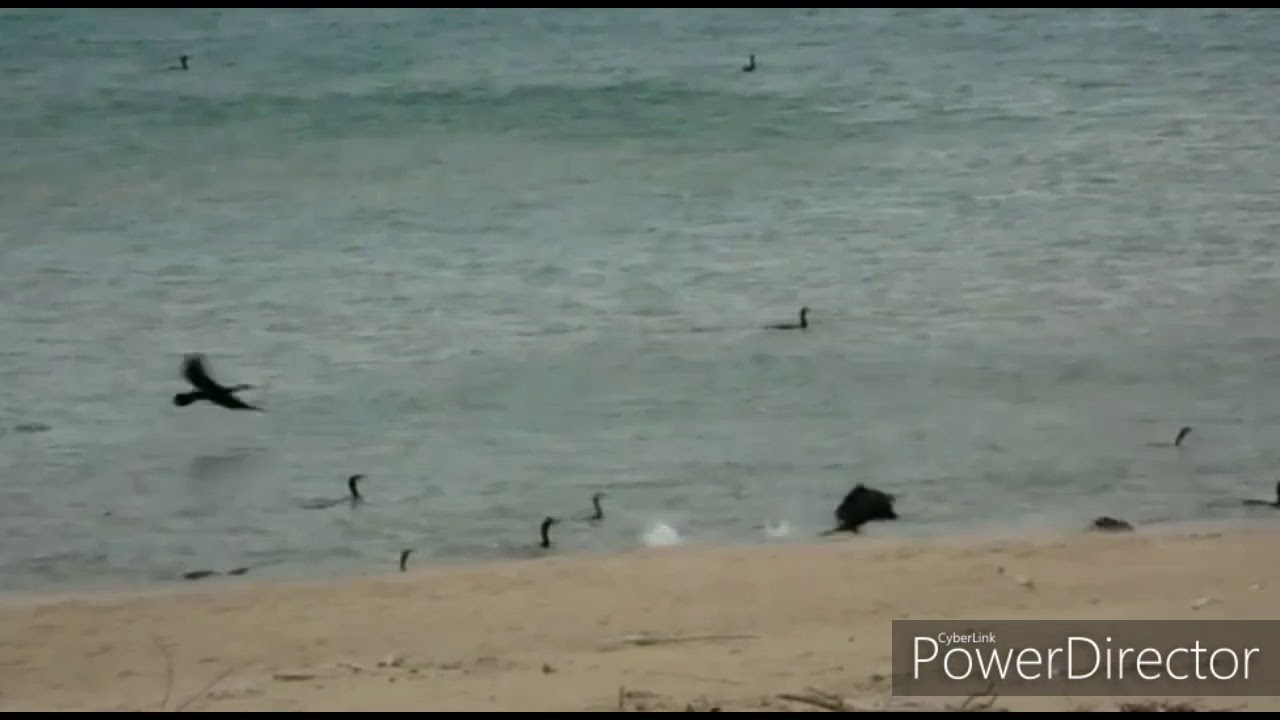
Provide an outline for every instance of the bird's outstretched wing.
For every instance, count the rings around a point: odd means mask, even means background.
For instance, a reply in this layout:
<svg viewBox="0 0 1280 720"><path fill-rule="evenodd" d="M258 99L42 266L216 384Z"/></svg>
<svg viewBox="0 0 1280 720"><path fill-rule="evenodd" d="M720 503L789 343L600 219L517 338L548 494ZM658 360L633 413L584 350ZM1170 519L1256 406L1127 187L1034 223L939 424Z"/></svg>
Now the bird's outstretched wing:
<svg viewBox="0 0 1280 720"><path fill-rule="evenodd" d="M209 375L205 367L204 355L197 353L189 353L184 357L183 366L183 377L198 390L209 395L217 395L226 394L226 389L216 383Z"/></svg>
<svg viewBox="0 0 1280 720"><path fill-rule="evenodd" d="M209 396L210 400L216 404L220 405L229 409L239 409L246 410L261 411L261 408L244 402L232 394L228 392Z"/></svg>

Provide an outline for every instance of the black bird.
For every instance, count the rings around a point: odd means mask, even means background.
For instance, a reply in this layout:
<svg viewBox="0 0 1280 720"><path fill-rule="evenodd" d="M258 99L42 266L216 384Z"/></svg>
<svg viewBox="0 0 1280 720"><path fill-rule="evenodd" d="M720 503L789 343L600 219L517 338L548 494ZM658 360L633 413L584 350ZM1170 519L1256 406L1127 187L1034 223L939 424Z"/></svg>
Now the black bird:
<svg viewBox="0 0 1280 720"><path fill-rule="evenodd" d="M550 548L551 544L549 536L549 531L550 527L559 521L553 517L546 517L541 524L540 531L541 541L539 546L544 549Z"/></svg>
<svg viewBox="0 0 1280 720"><path fill-rule="evenodd" d="M172 398L175 406L184 407L200 400L204 400L229 409L242 410L261 411L260 408L247 404L235 396L236 392L252 389L253 385L237 385L229 388L221 385L212 379L206 369L203 355L195 353L185 355L182 370L183 377L196 389L192 392L178 393Z"/></svg>
<svg viewBox="0 0 1280 720"><path fill-rule="evenodd" d="M561 521L558 517L548 516L543 519L540 526L540 542L532 544L520 544L507 546L506 551L512 555L532 558L545 556L552 544L549 533L550 528Z"/></svg>
<svg viewBox="0 0 1280 720"><path fill-rule="evenodd" d="M584 519L594 525L600 523L604 518L604 514L601 505L600 500L607 495L603 492L595 492L591 498L594 509L594 513Z"/></svg>
<svg viewBox="0 0 1280 720"><path fill-rule="evenodd" d="M401 550L399 564L399 568L402 573L406 571L407 561L413 550L408 548Z"/></svg>
<svg viewBox="0 0 1280 720"><path fill-rule="evenodd" d="M363 498L359 491L358 483L365 478L363 474L356 474L349 477L347 484L350 494L345 497L312 501L302 504L305 509L323 509L335 506L344 502L349 502L353 507L363 502Z"/></svg>
<svg viewBox="0 0 1280 720"><path fill-rule="evenodd" d="M741 69L744 72L753 72L756 68L756 64L755 55L751 54L749 57L749 63Z"/></svg>
<svg viewBox="0 0 1280 720"><path fill-rule="evenodd" d="M1150 447L1170 447L1168 446L1180 447L1187 436L1191 433L1192 429L1190 426L1182 426L1179 430L1173 443L1161 442L1155 442L1146 444Z"/></svg>
<svg viewBox="0 0 1280 720"><path fill-rule="evenodd" d="M1247 499L1242 501L1242 504L1246 506L1264 506L1276 508L1280 508L1280 482L1278 482L1276 488L1276 500L1272 501L1268 501L1252 499Z"/></svg>
<svg viewBox="0 0 1280 720"><path fill-rule="evenodd" d="M808 325L807 319L807 315L810 310L806 305L800 309L799 316L799 323L783 323L766 326L769 329L807 329Z"/></svg>
<svg viewBox="0 0 1280 720"><path fill-rule="evenodd" d="M879 520L890 521L900 519L893 507L896 500L894 496L879 490L868 488L859 482L845 497L835 511L836 527L819 534L825 536L840 532L858 533L860 527L868 522Z"/></svg>

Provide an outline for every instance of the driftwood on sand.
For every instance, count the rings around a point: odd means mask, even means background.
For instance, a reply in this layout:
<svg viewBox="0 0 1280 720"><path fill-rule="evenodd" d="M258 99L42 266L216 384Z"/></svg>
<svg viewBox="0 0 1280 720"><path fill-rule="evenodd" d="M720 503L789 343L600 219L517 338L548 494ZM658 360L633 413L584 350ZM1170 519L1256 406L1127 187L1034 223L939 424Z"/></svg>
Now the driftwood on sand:
<svg viewBox="0 0 1280 720"><path fill-rule="evenodd" d="M621 637L616 643L621 645L644 646L664 645L693 642L709 642L733 640L746 640L757 639L758 635L750 634L729 633L727 634L660 635L638 634Z"/></svg>
<svg viewBox="0 0 1280 720"><path fill-rule="evenodd" d="M1007 709L993 707L998 695L994 693L994 683L982 693L972 695L959 705L949 705L945 706L904 703L899 705L880 707L856 704L841 696L814 688L809 686L803 693L780 693L778 699L803 704L813 708L836 712L1007 712Z"/></svg>
<svg viewBox="0 0 1280 720"><path fill-rule="evenodd" d="M993 682L981 693L975 693L957 705L930 705L907 701L897 705L879 706L858 704L838 695L810 687L801 693L780 693L778 699L805 705L811 709L835 712L1009 712L1007 708L993 707L998 697ZM1199 711L1226 712L1234 711L1239 708L1206 709L1187 702L1173 702L1166 700L1136 700L1120 703L1113 709L1103 711L1134 712L1195 712ZM1098 712L1098 708L1082 708L1076 712Z"/></svg>

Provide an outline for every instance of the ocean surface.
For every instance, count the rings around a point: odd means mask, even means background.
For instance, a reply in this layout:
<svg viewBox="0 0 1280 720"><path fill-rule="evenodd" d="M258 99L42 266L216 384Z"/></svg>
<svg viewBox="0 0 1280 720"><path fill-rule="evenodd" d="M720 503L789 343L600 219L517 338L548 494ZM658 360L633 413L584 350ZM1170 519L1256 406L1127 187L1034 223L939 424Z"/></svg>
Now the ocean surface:
<svg viewBox="0 0 1280 720"><path fill-rule="evenodd" d="M1273 498L1280 475L1280 152L1280 14L1267 10L120 10L0 11L0 585L0 589L172 581L186 570L252 567L251 576L394 570L400 548L415 548L412 564L516 556L537 542L539 520L557 514L556 552L604 551L670 543L806 541L829 526L840 497L859 481L895 494L901 521L867 526L867 537L989 529L1082 528L1101 513L1138 521L1259 519L1272 510L1239 507L1239 497ZM212 372L266 412L172 405L184 352L206 353ZM365 473L363 505L304 510L307 500L343 496L352 473ZM603 524L578 523L595 491L607 492ZM767 323L794 321L801 306L812 308L807 331L764 330ZM1194 427L1183 447L1169 447L1180 425Z"/></svg>

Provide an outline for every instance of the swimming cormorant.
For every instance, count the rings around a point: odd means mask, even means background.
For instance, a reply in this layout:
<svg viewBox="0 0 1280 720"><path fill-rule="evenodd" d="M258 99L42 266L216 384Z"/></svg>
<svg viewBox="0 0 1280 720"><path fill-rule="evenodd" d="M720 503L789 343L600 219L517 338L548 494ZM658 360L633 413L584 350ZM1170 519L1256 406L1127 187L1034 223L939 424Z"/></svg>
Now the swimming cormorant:
<svg viewBox="0 0 1280 720"><path fill-rule="evenodd" d="M173 405L184 407L200 400L204 400L229 409L242 410L261 411L260 408L250 405L237 398L234 393L244 390L253 389L252 385L239 385L228 388L214 381L206 371L203 354L191 353L184 356L182 371L183 377L196 389L192 392L178 393L173 398Z"/></svg>
<svg viewBox="0 0 1280 720"><path fill-rule="evenodd" d="M1185 439L1193 429L1189 426L1182 426L1179 430L1173 442L1172 443L1164 442L1156 442L1148 443L1147 446L1152 447L1180 447Z"/></svg>
<svg viewBox="0 0 1280 720"><path fill-rule="evenodd" d="M768 329L807 329L808 325L807 319L807 315L810 310L806 305L800 309L799 316L799 323L785 323L775 324L767 326Z"/></svg>
<svg viewBox="0 0 1280 720"><path fill-rule="evenodd" d="M601 505L600 500L607 495L603 492L595 492L591 498L594 510L593 514L584 518L593 525L600 523L604 518L604 514Z"/></svg>
<svg viewBox="0 0 1280 720"><path fill-rule="evenodd" d="M1247 499L1241 502L1244 506L1265 506L1269 507L1280 508L1280 482L1278 482L1276 486L1276 500L1272 501L1268 501L1252 499Z"/></svg>
<svg viewBox="0 0 1280 720"><path fill-rule="evenodd" d="M549 536L549 531L550 527L559 521L553 517L546 517L542 522L540 528L540 534L541 538L540 547L544 549L550 548L551 544Z"/></svg>
<svg viewBox="0 0 1280 720"><path fill-rule="evenodd" d="M356 474L349 477L347 484L350 493L349 496L332 499L320 500L304 503L303 507L307 509L323 509L335 506L344 502L348 502L353 506L363 502L363 498L359 491L358 484L364 478L364 474Z"/></svg>
<svg viewBox="0 0 1280 720"><path fill-rule="evenodd" d="M753 72L756 68L756 64L755 55L751 54L749 57L749 63L741 69L744 72Z"/></svg>

